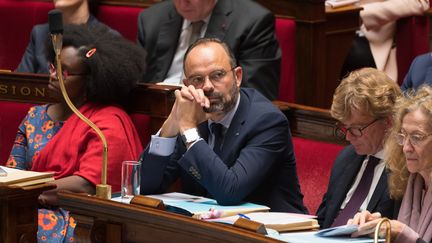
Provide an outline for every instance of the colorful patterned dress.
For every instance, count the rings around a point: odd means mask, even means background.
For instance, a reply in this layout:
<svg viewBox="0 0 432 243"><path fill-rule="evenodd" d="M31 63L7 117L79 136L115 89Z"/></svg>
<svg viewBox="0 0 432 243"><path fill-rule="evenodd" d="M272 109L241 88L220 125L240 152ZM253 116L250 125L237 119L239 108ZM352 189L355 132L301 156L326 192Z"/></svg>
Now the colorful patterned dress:
<svg viewBox="0 0 432 243"><path fill-rule="evenodd" d="M7 162L7 166L14 168L25 170L31 170L33 161L38 157L40 152L51 139L63 127L63 122L54 122L47 113L47 109L49 105L31 107L28 113L19 127L14 145L9 158ZM55 243L64 242L74 242L73 232L75 227L74 219L70 217L69 212L59 208L54 208L50 209L39 209L38 220L38 232L37 234L38 242L51 242Z"/></svg>

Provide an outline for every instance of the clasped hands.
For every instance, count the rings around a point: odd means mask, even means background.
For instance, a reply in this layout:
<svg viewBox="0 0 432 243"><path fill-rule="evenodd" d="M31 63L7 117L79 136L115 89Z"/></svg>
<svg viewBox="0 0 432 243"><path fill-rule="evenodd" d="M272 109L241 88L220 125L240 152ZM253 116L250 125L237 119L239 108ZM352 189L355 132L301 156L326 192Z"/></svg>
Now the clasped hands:
<svg viewBox="0 0 432 243"><path fill-rule="evenodd" d="M176 90L175 95L176 99L169 116L161 128L160 137L175 137L178 133L182 133L186 130L197 127L198 124L208 119L211 114L204 112L203 108L210 108L210 101L205 95L203 89L196 89L194 86L191 85L187 86L182 86L181 90Z"/></svg>
<svg viewBox="0 0 432 243"><path fill-rule="evenodd" d="M356 237L363 235L368 235L372 238L374 236L375 228L382 218L380 212L372 213L368 211L366 209L365 211L357 213L352 219L348 220L347 225L358 225L358 231L353 233L351 236ZM406 225L396 220L390 220L391 230L391 239L394 239L402 231L405 226ZM384 237L386 233L387 224L383 224L380 229L379 234L380 237Z"/></svg>

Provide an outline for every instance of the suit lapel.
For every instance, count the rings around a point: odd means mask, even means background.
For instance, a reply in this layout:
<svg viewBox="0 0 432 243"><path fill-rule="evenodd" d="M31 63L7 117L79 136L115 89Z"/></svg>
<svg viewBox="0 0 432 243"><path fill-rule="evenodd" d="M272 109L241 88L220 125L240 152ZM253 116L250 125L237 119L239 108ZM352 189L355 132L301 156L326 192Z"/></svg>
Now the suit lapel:
<svg viewBox="0 0 432 243"><path fill-rule="evenodd" d="M346 195L351 187L354 180L361 166L365 156L357 156L352 160L346 162L346 167L345 167L341 177L335 185L336 191L332 200L328 202L329 208L329 213L330 215L326 218L334 219L339 211L341 205L346 197ZM347 158L348 160L351 158Z"/></svg>
<svg viewBox="0 0 432 243"><path fill-rule="evenodd" d="M198 130L201 137L207 142L208 142L209 131L208 126L208 121L207 121L200 123L198 126Z"/></svg>
<svg viewBox="0 0 432 243"><path fill-rule="evenodd" d="M158 36L156 48L157 48L156 53L157 60L154 62L158 63L157 68L155 80L162 80L166 75L170 67L176 51L178 45L177 45L180 34L183 21L182 17L177 13L173 7L168 14L171 16L165 23L161 23L160 31ZM172 60L168 62L166 60Z"/></svg>
<svg viewBox="0 0 432 243"><path fill-rule="evenodd" d="M232 0L219 0L215 7L215 8L212 13L207 30L205 34L205 37L213 38L217 38L221 40L224 40L227 29L228 30L230 23L231 25L231 20L230 16L232 12Z"/></svg>
<svg viewBox="0 0 432 243"><path fill-rule="evenodd" d="M244 94L244 92L240 90L240 100L239 105L236 112L226 133L224 137L224 141L221 150L221 154L222 160L227 162L230 161L236 161L230 157L235 155L231 152L237 150L228 148L235 148L239 137L241 136L242 128L245 122L245 120L249 112L250 105L250 101L248 96ZM226 164L230 167L231 165Z"/></svg>
<svg viewBox="0 0 432 243"><path fill-rule="evenodd" d="M367 206L367 210L371 212L375 212L377 207L378 203L383 196L386 192L387 178L387 174L386 170L384 170L375 189L369 202Z"/></svg>

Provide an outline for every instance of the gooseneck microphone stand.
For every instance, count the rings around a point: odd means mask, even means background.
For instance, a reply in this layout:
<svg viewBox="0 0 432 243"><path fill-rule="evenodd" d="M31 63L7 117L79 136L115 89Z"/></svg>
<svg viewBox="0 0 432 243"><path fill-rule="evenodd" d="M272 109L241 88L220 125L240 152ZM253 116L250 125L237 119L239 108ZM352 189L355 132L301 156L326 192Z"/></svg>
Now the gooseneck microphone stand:
<svg viewBox="0 0 432 243"><path fill-rule="evenodd" d="M49 27L53 44L55 55L56 71L57 77L59 81L61 92L66 102L69 107L78 117L92 128L97 134L100 138L103 144L103 158L102 165L101 184L96 185L96 196L100 198L107 199L111 199L111 186L107 184L107 176L108 154L108 145L106 139L104 135L98 127L81 113L74 105L71 101L67 93L64 83L64 78L62 73L61 58L62 40L63 28L62 11L55 9L49 12Z"/></svg>

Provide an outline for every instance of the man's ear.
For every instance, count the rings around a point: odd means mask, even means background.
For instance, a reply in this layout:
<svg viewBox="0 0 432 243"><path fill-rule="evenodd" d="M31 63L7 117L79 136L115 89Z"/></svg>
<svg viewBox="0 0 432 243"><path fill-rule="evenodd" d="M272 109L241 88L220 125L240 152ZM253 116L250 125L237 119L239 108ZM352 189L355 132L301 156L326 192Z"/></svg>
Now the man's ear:
<svg viewBox="0 0 432 243"><path fill-rule="evenodd" d="M237 67L233 70L233 71L236 77L237 88L238 87L240 87L242 81L243 71L241 67L239 66Z"/></svg>

